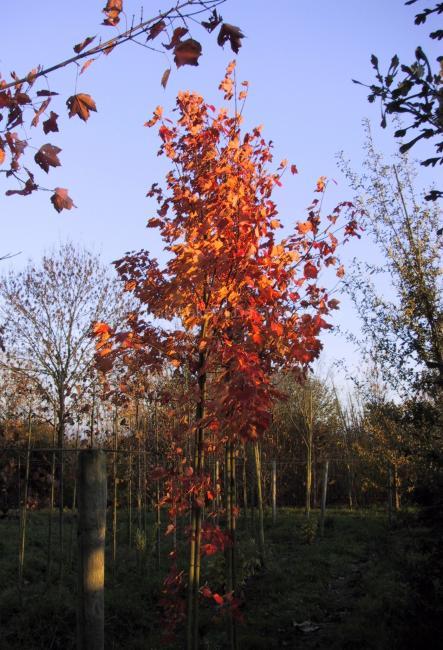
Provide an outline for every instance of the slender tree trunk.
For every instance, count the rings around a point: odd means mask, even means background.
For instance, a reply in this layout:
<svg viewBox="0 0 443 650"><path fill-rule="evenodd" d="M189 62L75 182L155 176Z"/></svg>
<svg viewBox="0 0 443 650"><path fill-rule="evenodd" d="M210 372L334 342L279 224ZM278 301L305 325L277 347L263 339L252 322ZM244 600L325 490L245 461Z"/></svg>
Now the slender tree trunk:
<svg viewBox="0 0 443 650"><path fill-rule="evenodd" d="M393 466L393 478L392 476L393 484L393 497L395 513L399 511L401 506L400 487L400 481L398 473L398 468L395 463Z"/></svg>
<svg viewBox="0 0 443 650"><path fill-rule="evenodd" d="M148 483L147 478L147 436L148 422L145 416L143 427L143 492L142 496L143 512L143 528L145 540L149 539L148 538L148 510L147 487ZM146 553L148 552L148 548L146 543Z"/></svg>
<svg viewBox="0 0 443 650"><path fill-rule="evenodd" d="M226 558L226 587L228 593L235 592L236 586L235 546L236 542L235 533L236 525L234 509L235 501L235 463L234 446L232 442L228 442L226 446L225 465L226 501L227 527L231 543L226 550L225 556ZM228 620L229 642L231 650L237 650L237 633L235 621L230 612Z"/></svg>
<svg viewBox="0 0 443 650"><path fill-rule="evenodd" d="M322 538L324 535L324 526L326 509L327 497L328 479L329 461L327 460L325 461L324 472L322 490L321 512L320 525L320 534Z"/></svg>
<svg viewBox="0 0 443 650"><path fill-rule="evenodd" d="M79 515L78 528L79 550L79 571L77 627L77 650L104 650L104 603L105 541L107 496L106 473L106 458L104 452L96 449L90 449L79 452L78 485L78 503Z"/></svg>
<svg viewBox="0 0 443 650"><path fill-rule="evenodd" d="M115 581L117 554L117 503L118 493L117 480L118 434L117 412L116 412L113 419L114 437L113 472L113 507L112 530L112 550L113 572L113 576Z"/></svg>
<svg viewBox="0 0 443 650"><path fill-rule="evenodd" d="M276 525L277 515L277 473L276 460L272 460L272 470L271 489L272 495L271 493L272 501L272 516L273 524Z"/></svg>
<svg viewBox="0 0 443 650"><path fill-rule="evenodd" d="M56 420L54 415L53 437L52 442L53 451L52 452L51 479L51 484L50 503L48 523L48 534L47 557L47 582L49 583L50 579L52 558L52 530L55 495L55 486L56 464L56 454L55 450L56 442Z"/></svg>
<svg viewBox="0 0 443 650"><path fill-rule="evenodd" d="M390 527L392 524L393 518L392 514L393 510L393 503L392 480L392 469L390 465L388 468L388 522Z"/></svg>
<svg viewBox="0 0 443 650"><path fill-rule="evenodd" d="M247 523L248 499L247 492L247 461L246 444L243 445L242 468L242 500L243 512L244 526L246 529Z"/></svg>
<svg viewBox="0 0 443 650"><path fill-rule="evenodd" d="M255 451L253 445L249 455L249 461L251 468L250 474L255 477L255 480L251 480L249 493L250 497L249 501L250 503L250 510L251 532L254 537L257 537L256 528L255 514L255 510L257 503L257 489L256 485L257 481L256 473L255 456Z"/></svg>
<svg viewBox="0 0 443 650"><path fill-rule="evenodd" d="M77 482L78 460L78 454L79 432L79 422L78 420L75 442L75 453L74 457L75 469L75 473L72 504L71 511L71 532L69 544L68 561L68 566L70 566L72 562L73 552L73 544L75 524L76 495L77 489Z"/></svg>
<svg viewBox="0 0 443 650"><path fill-rule="evenodd" d="M310 517L312 484L312 457L313 435L313 423L312 400L312 386L309 391L309 415L307 419L306 445L307 449L306 466L306 487L305 510L305 514L308 519Z"/></svg>
<svg viewBox="0 0 443 650"><path fill-rule="evenodd" d="M140 532L142 531L142 478L141 455L141 442L139 437L138 439L137 452L137 525Z"/></svg>
<svg viewBox="0 0 443 650"><path fill-rule="evenodd" d="M188 568L188 589L187 612L187 650L198 650L199 640L199 610L200 553L201 543L202 509L194 496L191 506L191 533L190 552ZM200 372L198 377L199 393L199 398L196 408L196 420L197 426L195 444L195 473L200 477L204 467L204 430L201 424L205 411L206 375L203 370L205 365L206 359L204 352L200 352L198 365Z"/></svg>
<svg viewBox="0 0 443 650"><path fill-rule="evenodd" d="M132 443L129 439L130 448L128 458L129 467L128 468L128 529L128 544L130 548L132 545L132 451L131 447Z"/></svg>
<svg viewBox="0 0 443 650"><path fill-rule="evenodd" d="M23 576L25 553L26 538L27 518L27 512L28 490L30 467L31 444L32 432L32 421L31 423L32 413L29 408L28 421L27 452L26 453L25 479L22 509L20 519L20 538L19 561L19 588L21 593L23 586Z"/></svg>
<svg viewBox="0 0 443 650"><path fill-rule="evenodd" d="M348 504L349 510L353 510L353 484L352 469L350 463L347 463L348 485Z"/></svg>
<svg viewBox="0 0 443 650"><path fill-rule="evenodd" d="M315 447L313 444L312 453L312 507L317 510L318 504L318 486L317 473L316 452Z"/></svg>
<svg viewBox="0 0 443 650"><path fill-rule="evenodd" d="M156 545L157 569L160 570L161 564L161 517L160 494L160 483L158 479L156 482ZM154 423L156 446L156 458L158 463L159 457L159 430L158 425L157 402L154 402ZM176 553L177 546L176 539L176 515L174 515L173 549Z"/></svg>
<svg viewBox="0 0 443 650"><path fill-rule="evenodd" d="M261 565L265 567L265 548L264 525L264 512L263 505L262 482L261 460L258 442L255 440L253 444L254 446L255 471L256 475L256 488L258 512L258 542Z"/></svg>
<svg viewBox="0 0 443 650"><path fill-rule="evenodd" d="M219 460L215 460L215 486L216 494L215 498L216 506L216 525L220 524L219 523L220 503L220 464Z"/></svg>
<svg viewBox="0 0 443 650"><path fill-rule="evenodd" d="M59 555L59 586L61 586L63 576L64 556L64 524L63 520L64 502L64 445L65 423L65 388L63 384L59 390L59 403L58 426L58 442L57 440L59 451Z"/></svg>

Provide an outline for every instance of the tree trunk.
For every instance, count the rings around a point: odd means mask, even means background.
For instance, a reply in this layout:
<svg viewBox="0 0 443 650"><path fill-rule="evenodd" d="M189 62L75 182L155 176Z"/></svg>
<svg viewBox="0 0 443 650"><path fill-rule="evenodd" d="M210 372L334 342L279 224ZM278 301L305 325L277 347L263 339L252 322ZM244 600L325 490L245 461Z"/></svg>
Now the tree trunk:
<svg viewBox="0 0 443 650"><path fill-rule="evenodd" d="M243 512L244 526L246 529L247 523L248 498L247 493L247 459L246 446L244 443L243 447L242 468L242 498Z"/></svg>
<svg viewBox="0 0 443 650"><path fill-rule="evenodd" d="M51 486L50 503L48 525L48 534L47 557L47 583L49 584L50 580L52 557L52 529L55 495L55 486L56 464L56 455L55 451L56 439L56 424L55 413L54 415L54 419L52 445L53 449L52 453L51 476Z"/></svg>
<svg viewBox="0 0 443 650"><path fill-rule="evenodd" d="M226 446L225 466L226 498L226 518L227 528L231 543L226 550L225 554L226 562L226 589L228 593L235 592L236 586L235 546L236 541L235 536L235 532L236 526L234 510L235 500L235 465L234 446L232 442L228 442ZM237 650L237 633L235 621L231 613L229 613L228 622L229 638L230 650Z"/></svg>
<svg viewBox="0 0 443 650"><path fill-rule="evenodd" d="M73 495L71 511L71 531L69 543L68 558L68 566L70 567L72 563L73 549L73 544L75 524L76 495L77 489L77 482L78 460L79 427L79 420L77 423L77 427L75 443L75 449L74 462L76 467L73 491Z"/></svg>
<svg viewBox="0 0 443 650"><path fill-rule="evenodd" d="M321 511L320 524L320 534L322 538L324 535L324 527L326 508L327 499L328 477L329 462L327 459L325 462L324 471L322 491Z"/></svg>
<svg viewBox="0 0 443 650"><path fill-rule="evenodd" d="M392 481L392 470L390 465L388 468L388 523L390 527L392 524L393 516L392 518L393 504Z"/></svg>
<svg viewBox="0 0 443 650"><path fill-rule="evenodd" d="M115 581L117 553L117 499L118 495L117 482L117 472L118 432L117 413L115 413L113 422L114 434L114 443L113 466L113 505L112 528L112 551L113 573L114 580Z"/></svg>
<svg viewBox="0 0 443 650"><path fill-rule="evenodd" d="M276 462L274 459L272 462L272 481L271 485L272 509L272 516L273 524L276 525L277 513L277 471Z"/></svg>
<svg viewBox="0 0 443 650"><path fill-rule="evenodd" d="M312 474L312 432L311 428L308 432L307 450L306 467L306 484L305 507L305 514L308 519L310 515L311 505Z"/></svg>
<svg viewBox="0 0 443 650"><path fill-rule="evenodd" d="M61 585L63 574L63 568L64 560L63 556L64 552L64 524L63 520L64 500L64 445L65 423L65 388L62 384L59 389L59 401L58 424L58 438L57 442L59 451L59 555L59 585Z"/></svg>
<svg viewBox="0 0 443 650"><path fill-rule="evenodd" d="M393 496L394 506L395 512L399 512L401 504L400 489L400 479L398 475L398 469L396 463L393 466L393 478L392 476L393 484Z"/></svg>
<svg viewBox="0 0 443 650"><path fill-rule="evenodd" d="M77 633L77 650L104 650L104 572L107 493L106 476L106 460L105 453L96 449L81 450L79 454L78 479L78 533L79 547Z"/></svg>
<svg viewBox="0 0 443 650"><path fill-rule="evenodd" d="M21 593L23 585L23 576L25 552L26 536L27 512L28 489L30 466L32 427L31 418L32 416L31 409L29 409L28 420L28 429L27 446L24 490L23 503L20 520L20 538L19 561L19 588Z"/></svg>
<svg viewBox="0 0 443 650"><path fill-rule="evenodd" d="M129 467L128 468L128 529L128 544L130 548L132 545L132 450L130 446L128 458ZM129 440L129 446L133 443Z"/></svg>
<svg viewBox="0 0 443 650"><path fill-rule="evenodd" d="M188 569L187 619L187 650L198 650L199 640L199 598L200 564L201 533L202 519L202 509L194 496L191 503L191 519L190 532L191 536ZM203 370L205 365L206 359L204 352L200 352L198 365L200 372L198 376L199 398L196 408L196 426L194 464L194 472L197 476L201 476L204 466L204 430L201 423L205 413L206 381L206 375Z"/></svg>
<svg viewBox="0 0 443 650"><path fill-rule="evenodd" d="M310 515L311 505L312 479L312 464L313 430L313 402L312 387L309 388L309 413L306 420L307 429L306 434L306 445L307 449L306 466L306 487L305 510L305 514L308 519Z"/></svg>
<svg viewBox="0 0 443 650"><path fill-rule="evenodd" d="M265 548L264 525L263 494L262 496L262 477L260 451L258 443L255 439L253 443L254 449L255 471L256 475L256 489L258 513L258 544L261 564L265 567Z"/></svg>

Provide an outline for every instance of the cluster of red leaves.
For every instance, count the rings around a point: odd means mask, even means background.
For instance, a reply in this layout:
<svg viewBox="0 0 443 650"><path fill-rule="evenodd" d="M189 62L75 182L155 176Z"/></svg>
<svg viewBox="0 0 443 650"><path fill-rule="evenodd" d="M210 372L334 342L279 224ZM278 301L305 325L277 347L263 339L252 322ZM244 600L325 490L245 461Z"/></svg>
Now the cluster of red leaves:
<svg viewBox="0 0 443 650"><path fill-rule="evenodd" d="M106 5L102 11L107 16L103 22L104 25L106 25L115 27L120 21L120 14L123 10L123 0L108 0Z"/></svg>
<svg viewBox="0 0 443 650"><path fill-rule="evenodd" d="M318 282L322 267L338 266L338 275L342 274L335 252L339 242L331 229L343 211L347 211L346 236L357 234L357 225L351 204L343 202L323 223L317 198L308 209L307 219L297 224L294 234L277 242L275 232L281 227L271 195L288 163L284 161L274 174L265 170L272 159L271 149L257 128L241 137L239 115L229 116L225 108L217 112L197 94L185 92L178 95L177 106L180 116L176 125L163 118L161 108L156 110L148 126L161 122L159 133L162 142L159 153L171 159L176 168L167 175L167 194L155 183L148 194L159 202L158 215L148 221L148 226L159 229L171 258L163 269L146 251L128 255L117 262L116 267L126 286L154 318L180 321L181 327L172 330L153 328L152 323L136 314L122 346L114 339L111 349L117 355L123 348L140 359L155 350L168 362L178 367L186 366L197 373L200 353L204 358L204 373L210 372L217 384L217 396L208 402L205 424L220 436L234 432L244 438L254 438L267 428L274 394L270 380L274 368L304 369L320 354L320 330L331 327L325 318L338 304ZM232 63L221 86L225 94L232 96ZM317 191L324 191L326 178L318 182ZM134 343L128 345L129 335Z"/></svg>
<svg viewBox="0 0 443 650"><path fill-rule="evenodd" d="M225 107L218 111L195 93L181 92L177 99L178 119L173 123L157 108L147 126L159 124L160 154L169 157L172 169L166 176L166 190L154 183L147 195L158 202L157 215L148 221L148 227L158 229L170 258L163 267L145 251L128 254L114 264L126 288L140 303L140 311L132 313L124 331L114 333L104 324L96 325L98 367L105 371L119 358L130 374L136 369L150 372L166 366L191 375L187 398L195 402L196 421L188 423L187 433L190 437L203 430L214 445L237 439L249 440L258 438L268 427L276 394L271 378L278 368L303 374L321 351L320 333L331 326L326 318L339 304L319 282L322 268L335 267L339 276L343 273L335 253L339 244L336 221L344 214L344 239L357 234L358 228L352 204L342 203L324 219L321 214L321 201L316 198L308 208L306 220L297 223L292 235L278 240L275 233L281 226L272 194L287 167L295 174L297 169L283 160L274 172L268 170L273 158L270 144L263 139L260 127L241 135L241 113L230 115ZM164 503L168 503L172 518L188 509L190 500L201 509L212 492L209 478L193 468L189 461L184 459L166 474ZM202 553L211 555L221 549L230 541L213 525L203 532ZM234 63L230 64L220 87L227 101L237 92L233 79ZM321 176L315 190L323 194L328 180ZM248 89L245 82L237 100L244 101Z"/></svg>
<svg viewBox="0 0 443 650"><path fill-rule="evenodd" d="M199 591L203 597L212 601L218 606L218 614L228 614L240 623L244 622L244 617L240 609L242 603L241 599L235 597L233 592L229 592L223 595L223 596L217 593L212 592L210 588L206 585Z"/></svg>
<svg viewBox="0 0 443 650"><path fill-rule="evenodd" d="M45 70L41 67L34 68L22 79L13 71L9 82L0 77L0 172L18 181L19 189L6 190L6 195L28 195L40 189L47 189L35 181L35 174L29 170L29 162L25 156L29 140L28 127L37 128L44 116L41 127L45 135L59 132L58 113L52 110L52 103L59 93L43 88L34 91L34 83L44 76L47 83L49 73L70 63L74 64L84 59L79 74L83 74L100 54L108 55L116 46L145 34L148 40L153 40L163 33L168 36L170 42L162 44L166 51L172 50L177 68L186 65L196 66L203 50L200 42L189 36L187 28L182 26L174 28L175 21L184 21L187 16L187 4L190 14L194 14L196 5L200 5L201 15L209 14L209 20L201 20L202 27L210 33L221 24L217 42L222 46L229 41L233 50L238 52L243 34L239 28L224 22L213 7L223 0L189 0L177 8L173 7L159 14L158 19L148 19L103 43L99 43L87 49L97 37L89 36L73 46L75 55L71 60L61 62ZM71 95L66 101L69 117L78 117L85 122L89 119L91 112L97 112L96 103L90 94L81 92ZM50 168L59 167L61 163L57 155L62 150L51 143L42 146L34 157L34 162L48 174ZM103 25L115 27L119 24L123 10L123 0L108 0L102 11L106 16ZM57 212L75 207L66 188L54 188L50 199ZM162 76L161 83L166 86L171 71L169 67ZM20 138L17 129L21 129L24 134Z"/></svg>

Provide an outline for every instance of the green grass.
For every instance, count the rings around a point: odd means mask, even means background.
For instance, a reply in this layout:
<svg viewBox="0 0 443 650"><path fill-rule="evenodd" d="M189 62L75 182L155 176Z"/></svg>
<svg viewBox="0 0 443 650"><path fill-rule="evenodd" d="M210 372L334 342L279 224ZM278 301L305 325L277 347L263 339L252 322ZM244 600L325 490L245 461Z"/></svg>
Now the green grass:
<svg viewBox="0 0 443 650"><path fill-rule="evenodd" d="M415 650L425 646L428 650L439 647L441 636L437 628L443 615L441 608L442 582L436 562L435 542L429 529L416 523L412 514L391 530L387 526L385 513L374 510L355 513L337 509L329 512L323 539L316 535L316 512L312 513L309 526L301 511L281 509L275 527L268 516L266 520L267 559L265 568L261 568L250 522L239 518L237 572L244 622L237 624L241 650L284 648L348 650ZM22 595L17 589L18 521L0 520L0 647L4 650L75 649L76 548L70 513L65 514L65 552L72 548L71 563L65 563L61 587L58 580L57 521L54 516L52 573L47 582L46 567L48 513L34 511L30 516ZM127 528L123 513L119 513L118 563L114 575L108 547L105 601L106 613L106 650L154 650L158 648L184 648L182 636L169 646L160 638L164 624L158 603L167 566L166 556L171 547L171 537L162 537L163 550L162 571L156 569L153 520L148 520L149 533L143 558L127 545ZM201 609L202 649L215 650L226 648L226 622L221 612L205 602ZM203 577L215 591L224 592L224 557L219 554L203 560ZM185 566L187 550L183 542L178 548L179 562ZM311 626L299 626L308 620Z"/></svg>

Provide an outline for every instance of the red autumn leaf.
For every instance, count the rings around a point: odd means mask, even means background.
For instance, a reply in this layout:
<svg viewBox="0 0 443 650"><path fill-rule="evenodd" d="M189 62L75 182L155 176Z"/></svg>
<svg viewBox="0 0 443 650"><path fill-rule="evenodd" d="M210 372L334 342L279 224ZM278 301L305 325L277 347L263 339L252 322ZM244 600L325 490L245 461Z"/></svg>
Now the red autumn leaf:
<svg viewBox="0 0 443 650"><path fill-rule="evenodd" d="M202 21L201 25L210 33L222 22L222 17L218 15L217 11L214 9L210 18L209 21Z"/></svg>
<svg viewBox="0 0 443 650"><path fill-rule="evenodd" d="M345 274L344 266L342 265L340 265L336 273L336 275L340 278L342 278Z"/></svg>
<svg viewBox="0 0 443 650"><path fill-rule="evenodd" d="M73 47L74 51L78 54L79 53L89 45L96 37L97 36L89 36L91 37L86 37L82 42L77 44Z"/></svg>
<svg viewBox="0 0 443 650"><path fill-rule="evenodd" d="M176 45L174 51L174 60L178 68L184 65L198 66L198 59L202 53L202 47L200 43L193 39L188 39L181 42Z"/></svg>
<svg viewBox="0 0 443 650"><path fill-rule="evenodd" d="M113 50L116 46L117 42L116 39L113 39L107 47L102 50L105 55L108 56Z"/></svg>
<svg viewBox="0 0 443 650"><path fill-rule="evenodd" d="M318 180L317 183L315 192L323 192L326 186L326 180L327 180L325 176L321 176Z"/></svg>
<svg viewBox="0 0 443 650"><path fill-rule="evenodd" d="M106 14L107 18L101 23L108 26L115 26L119 23L120 19L119 15L123 9L123 4L122 0L108 0L106 5L102 12Z"/></svg>
<svg viewBox="0 0 443 650"><path fill-rule="evenodd" d="M54 113L56 112L51 111L50 113L50 117L46 120L43 123L43 130L45 134L49 133L50 132L57 132L59 131L57 123L58 114Z"/></svg>
<svg viewBox="0 0 443 650"><path fill-rule="evenodd" d="M1 93L0 94L0 109L4 108L9 106L13 101L11 97L8 93L4 92L3 92Z"/></svg>
<svg viewBox="0 0 443 650"><path fill-rule="evenodd" d="M76 206L74 205L73 200L69 197L67 189L56 187L54 193L50 199L56 211L60 213L64 209L69 210Z"/></svg>
<svg viewBox="0 0 443 650"><path fill-rule="evenodd" d="M49 172L49 167L55 167L60 166L61 164L58 158L58 155L61 151L61 149L48 143L48 144L43 145L35 155L34 158L35 162L47 173Z"/></svg>
<svg viewBox="0 0 443 650"><path fill-rule="evenodd" d="M41 114L45 111L49 104L51 100L49 97L48 99L44 100L40 106L38 110L35 111L35 114L31 122L31 126L36 127L38 124L40 117Z"/></svg>
<svg viewBox="0 0 443 650"><path fill-rule="evenodd" d="M308 221L304 221L306 222L300 222L297 224L297 228L300 234L305 234L310 231L312 230L312 223Z"/></svg>
<svg viewBox="0 0 443 650"><path fill-rule="evenodd" d="M221 597L218 593L214 593L213 596L214 601L220 606L224 604L224 600L222 596Z"/></svg>
<svg viewBox="0 0 443 650"><path fill-rule="evenodd" d="M105 373L111 371L113 366L113 362L112 358L108 357L102 357L104 356L96 358L95 362L98 370Z"/></svg>
<svg viewBox="0 0 443 650"><path fill-rule="evenodd" d="M307 262L304 267L304 276L307 278L316 278L318 274L318 270L316 266L311 262Z"/></svg>
<svg viewBox="0 0 443 650"><path fill-rule="evenodd" d="M96 59L94 58L90 58L83 64L80 70L80 75L84 73L87 69Z"/></svg>
<svg viewBox="0 0 443 650"><path fill-rule="evenodd" d="M105 334L109 333L111 328L110 327L107 323L101 322L97 322L93 325L92 330L95 335L101 334L100 335L105 333Z"/></svg>
<svg viewBox="0 0 443 650"><path fill-rule="evenodd" d="M165 536L169 535L171 533L175 530L175 525L171 523L172 524L168 524L168 525L165 532Z"/></svg>
<svg viewBox="0 0 443 650"><path fill-rule="evenodd" d="M38 186L35 183L32 175L30 173L30 176L26 182L25 181L24 187L20 190L8 190L5 192L6 196L11 196L16 194L18 195L25 196L31 194L33 191L38 190Z"/></svg>
<svg viewBox="0 0 443 650"><path fill-rule="evenodd" d="M153 115L152 119L144 123L144 126L149 127L151 127L155 125L159 119L161 119L163 113L163 109L161 106L157 106L153 114Z"/></svg>
<svg viewBox="0 0 443 650"><path fill-rule="evenodd" d="M91 96L87 94L82 93L69 97L66 103L69 110L69 117L73 117L75 115L79 115L80 119L86 122L90 116L90 111L97 111L96 105L94 101Z"/></svg>
<svg viewBox="0 0 443 650"><path fill-rule="evenodd" d="M0 150L0 165L3 164L3 163L5 159L5 152L1 147Z"/></svg>
<svg viewBox="0 0 443 650"><path fill-rule="evenodd" d="M209 588L208 586L204 586L201 590L201 595L207 598L213 597L212 596L212 592Z"/></svg>
<svg viewBox="0 0 443 650"><path fill-rule="evenodd" d="M15 101L20 105L23 105L31 103L31 100L29 96L25 93L17 92L14 96Z"/></svg>
<svg viewBox="0 0 443 650"><path fill-rule="evenodd" d="M292 164L290 168L291 173L293 174L297 174L298 172L297 166L294 164Z"/></svg>
<svg viewBox="0 0 443 650"><path fill-rule="evenodd" d="M213 544L204 544L206 545L202 545L202 552L203 554L208 556L213 555L216 553L217 553L217 546L216 546Z"/></svg>
<svg viewBox="0 0 443 650"><path fill-rule="evenodd" d="M164 44L162 45L166 48L164 49L170 50L177 46L181 41L182 36L183 36L188 33L188 29L183 27L179 27L174 30L171 40L169 44Z"/></svg>
<svg viewBox="0 0 443 650"><path fill-rule="evenodd" d="M159 218L153 217L155 218L150 218L147 223L147 227L150 228L152 228L160 226L162 223L162 222Z"/></svg>
<svg viewBox="0 0 443 650"><path fill-rule="evenodd" d="M165 89L168 82L171 71L171 68L167 68L164 72L161 79L161 84Z"/></svg>
<svg viewBox="0 0 443 650"><path fill-rule="evenodd" d="M161 32L165 30L166 26L165 22L162 20L155 23L155 24L150 27L149 32L147 38L147 40L152 40L156 38Z"/></svg>
<svg viewBox="0 0 443 650"><path fill-rule="evenodd" d="M327 302L329 309L338 309L338 304L339 306L340 301L336 299L332 299Z"/></svg>
<svg viewBox="0 0 443 650"><path fill-rule="evenodd" d="M244 35L239 27L227 23L223 23L220 30L217 40L218 44L223 47L226 41L230 41L231 48L237 55L242 44L240 39L244 38Z"/></svg>

